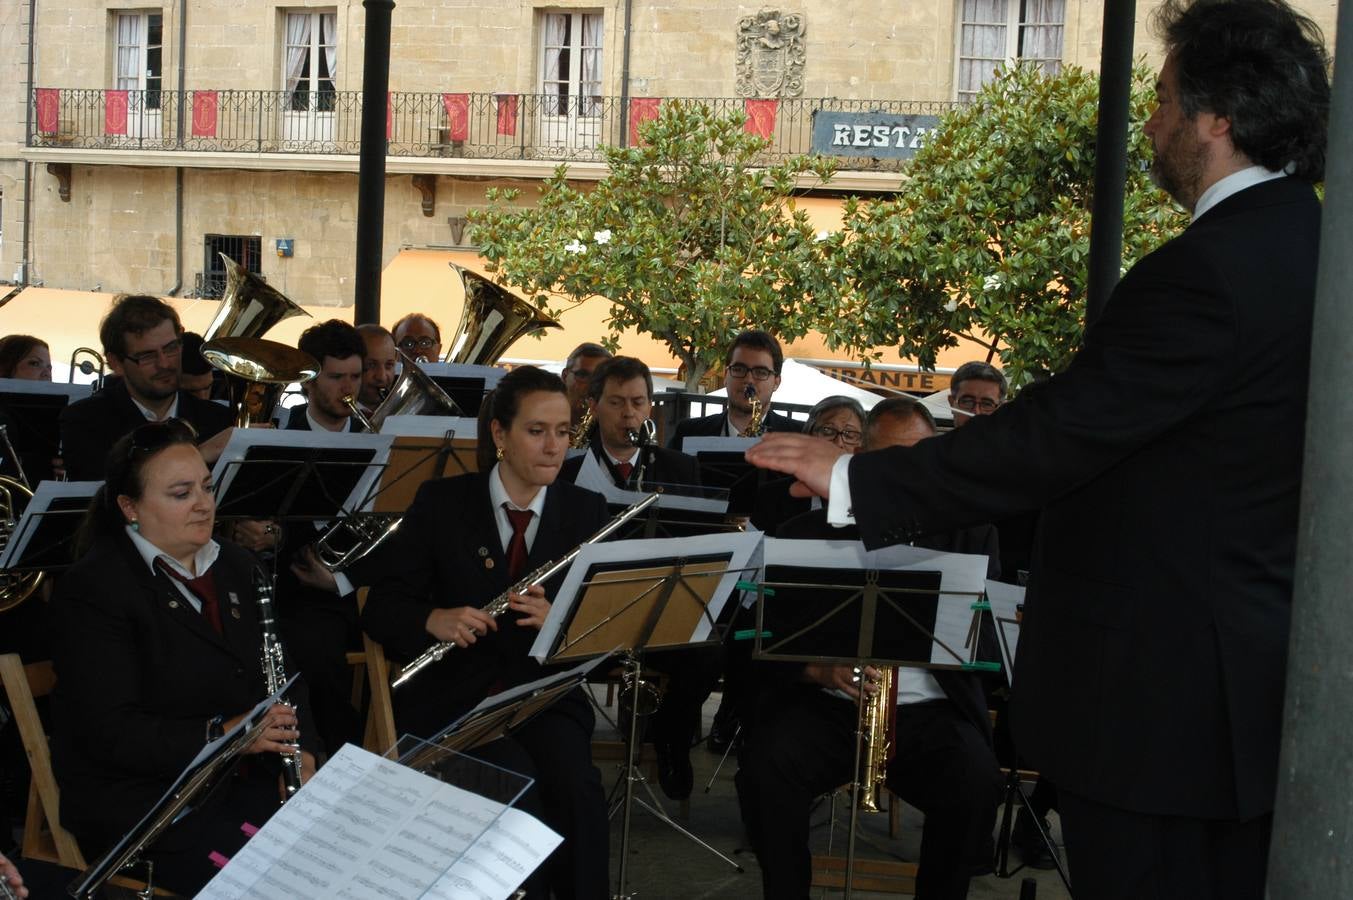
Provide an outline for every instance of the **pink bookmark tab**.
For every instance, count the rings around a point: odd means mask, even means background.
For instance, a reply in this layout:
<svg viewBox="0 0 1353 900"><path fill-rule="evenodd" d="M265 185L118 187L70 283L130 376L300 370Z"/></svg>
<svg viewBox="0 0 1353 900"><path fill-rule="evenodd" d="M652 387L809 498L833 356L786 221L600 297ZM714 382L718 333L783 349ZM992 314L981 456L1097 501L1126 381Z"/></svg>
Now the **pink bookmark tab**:
<svg viewBox="0 0 1353 900"><path fill-rule="evenodd" d="M218 868L224 868L229 861L228 858L216 851L212 851L209 855L209 860Z"/></svg>
<svg viewBox="0 0 1353 900"><path fill-rule="evenodd" d="M241 824L240 829L243 833L252 838L259 831L259 827L247 822Z"/></svg>

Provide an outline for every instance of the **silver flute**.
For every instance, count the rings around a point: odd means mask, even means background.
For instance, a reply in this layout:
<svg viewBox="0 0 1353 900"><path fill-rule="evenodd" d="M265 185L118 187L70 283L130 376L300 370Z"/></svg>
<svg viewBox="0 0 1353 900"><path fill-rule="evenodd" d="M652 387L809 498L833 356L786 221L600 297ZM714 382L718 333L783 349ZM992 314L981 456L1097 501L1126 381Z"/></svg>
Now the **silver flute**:
<svg viewBox="0 0 1353 900"><path fill-rule="evenodd" d="M563 556L541 566L528 574L483 607L482 611L496 619L509 609L509 594L521 594L534 585L545 581L567 568L579 554L584 546L602 541L613 533L621 526L658 500L660 495L655 492L628 507L585 541ZM452 642L439 642L434 644L413 660L403 667L391 683L391 688L398 688L432 664L441 660L456 644Z"/></svg>
<svg viewBox="0 0 1353 900"><path fill-rule="evenodd" d="M255 569L254 578L262 639L262 665L267 690L270 695L279 691L289 680L285 670L284 649L277 632L273 609L273 585L261 569ZM301 788L302 755L298 741L294 753L283 754L283 778L287 800Z"/></svg>

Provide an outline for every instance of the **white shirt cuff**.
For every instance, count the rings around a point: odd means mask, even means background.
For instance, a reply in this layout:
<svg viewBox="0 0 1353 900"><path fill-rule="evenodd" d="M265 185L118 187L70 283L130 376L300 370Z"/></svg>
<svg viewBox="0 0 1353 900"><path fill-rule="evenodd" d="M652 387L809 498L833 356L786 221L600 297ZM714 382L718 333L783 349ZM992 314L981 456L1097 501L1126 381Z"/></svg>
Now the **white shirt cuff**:
<svg viewBox="0 0 1353 900"><path fill-rule="evenodd" d="M340 572L335 572L334 577L337 587L338 596L346 596L350 594L354 591L354 586L348 577L344 574Z"/></svg>
<svg viewBox="0 0 1353 900"><path fill-rule="evenodd" d="M848 467L852 456L843 454L833 465L829 487L829 495L827 507L827 516L829 524L836 527L845 527L855 523L850 490Z"/></svg>

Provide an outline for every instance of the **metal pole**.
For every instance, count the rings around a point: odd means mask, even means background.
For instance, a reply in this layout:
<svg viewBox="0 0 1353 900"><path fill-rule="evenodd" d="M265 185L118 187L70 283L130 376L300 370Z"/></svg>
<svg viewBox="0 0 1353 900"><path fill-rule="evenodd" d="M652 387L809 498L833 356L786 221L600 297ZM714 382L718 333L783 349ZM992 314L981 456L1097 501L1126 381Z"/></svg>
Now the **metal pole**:
<svg viewBox="0 0 1353 900"><path fill-rule="evenodd" d="M1094 188L1087 281L1086 325L1093 323L1103 311L1109 296L1120 277L1125 188L1127 169L1128 118L1130 104L1135 11L1135 0L1106 0L1103 21Z"/></svg>
<svg viewBox="0 0 1353 900"><path fill-rule="evenodd" d="M385 181L386 129L388 101L390 40L393 0L363 0L366 17L364 55L356 243L355 298L354 320L356 324L379 323L383 243L383 228Z"/></svg>
<svg viewBox="0 0 1353 900"><path fill-rule="evenodd" d="M1348 614L1348 590L1353 581L1353 557L1348 552L1348 537L1353 526L1353 471L1347 464L1347 437L1353 433L1353 395L1331 387L1347 382L1353 357L1353 310L1348 309L1346 287L1353 275L1353 256L1344 251L1353 239L1353 87L1353 54L1344 42L1338 42L1330 118L1320 259L1314 315L1301 509L1281 755L1268 878L1269 897L1274 900L1346 896L1353 881L1353 787L1347 750L1353 737L1353 668L1347 661L1353 641L1353 623ZM1337 33L1353 34L1353 0L1340 0Z"/></svg>

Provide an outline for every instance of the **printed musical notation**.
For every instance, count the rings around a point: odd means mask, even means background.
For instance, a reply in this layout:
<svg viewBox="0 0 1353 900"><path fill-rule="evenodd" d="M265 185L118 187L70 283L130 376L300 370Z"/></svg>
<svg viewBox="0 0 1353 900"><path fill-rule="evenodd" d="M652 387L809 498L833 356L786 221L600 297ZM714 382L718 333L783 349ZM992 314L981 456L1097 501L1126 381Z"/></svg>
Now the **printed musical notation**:
<svg viewBox="0 0 1353 900"><path fill-rule="evenodd" d="M345 746L236 855L198 896L207 900L343 900L378 897L400 900L428 897L446 900L497 900L510 896L559 844L562 838L526 814L352 746Z"/></svg>

